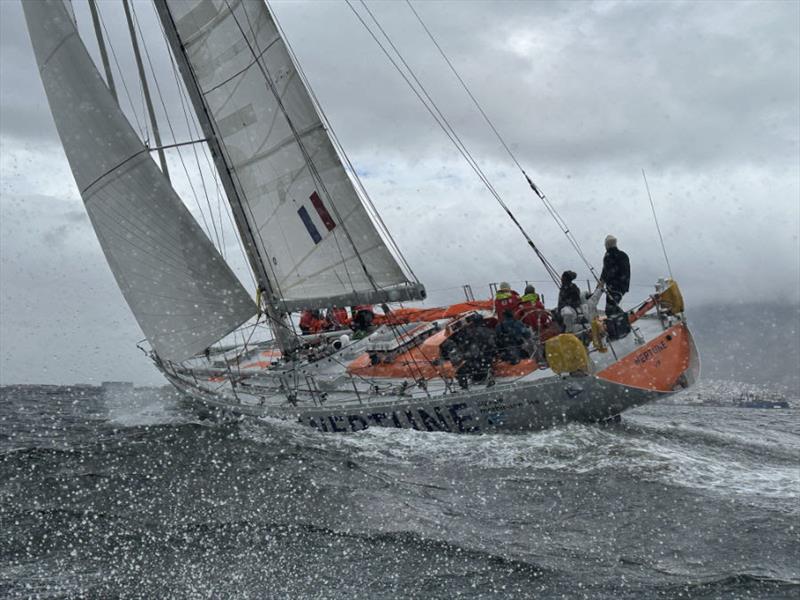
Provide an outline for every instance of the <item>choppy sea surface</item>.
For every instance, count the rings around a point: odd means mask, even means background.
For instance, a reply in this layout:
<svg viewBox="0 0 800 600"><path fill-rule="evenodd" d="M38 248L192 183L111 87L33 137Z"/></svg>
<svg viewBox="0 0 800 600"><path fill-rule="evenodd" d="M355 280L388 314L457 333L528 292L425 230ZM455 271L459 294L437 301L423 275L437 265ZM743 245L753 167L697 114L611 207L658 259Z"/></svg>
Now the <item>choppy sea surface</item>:
<svg viewBox="0 0 800 600"><path fill-rule="evenodd" d="M0 597L9 598L584 598L800 598L800 409L739 409L716 397L721 406L678 405L696 399L689 390L673 404L657 404L626 413L620 423L608 426L570 425L537 433L474 436L374 428L354 434L326 434L283 421L202 422L172 396L150 391L109 397L92 388L9 387L0 389ZM704 395L729 393L718 386Z"/></svg>

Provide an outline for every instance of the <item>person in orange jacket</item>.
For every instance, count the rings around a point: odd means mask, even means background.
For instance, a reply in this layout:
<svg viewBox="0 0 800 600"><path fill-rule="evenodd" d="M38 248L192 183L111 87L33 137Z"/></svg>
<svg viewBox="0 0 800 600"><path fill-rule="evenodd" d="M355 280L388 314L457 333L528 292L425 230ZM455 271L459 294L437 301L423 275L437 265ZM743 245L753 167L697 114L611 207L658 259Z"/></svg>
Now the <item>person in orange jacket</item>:
<svg viewBox="0 0 800 600"><path fill-rule="evenodd" d="M500 320L506 310L510 310L513 314L516 310L520 301L519 295L516 291L512 290L508 282L501 282L496 294L494 302L495 313Z"/></svg>
<svg viewBox="0 0 800 600"><path fill-rule="evenodd" d="M552 320L550 315L546 310L540 298L533 285L527 285L524 293L520 300L515 316L516 319L521 321L533 329L533 331L540 332L548 326Z"/></svg>

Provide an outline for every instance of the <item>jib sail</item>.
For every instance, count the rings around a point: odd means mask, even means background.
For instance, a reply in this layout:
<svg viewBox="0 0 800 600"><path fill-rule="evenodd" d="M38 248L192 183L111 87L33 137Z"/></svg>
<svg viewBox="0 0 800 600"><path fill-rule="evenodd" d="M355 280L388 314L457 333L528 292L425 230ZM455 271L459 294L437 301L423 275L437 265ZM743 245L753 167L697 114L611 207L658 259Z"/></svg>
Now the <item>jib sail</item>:
<svg viewBox="0 0 800 600"><path fill-rule="evenodd" d="M118 284L135 317L156 353L164 359L180 361L202 351L255 314L255 304L164 177L111 95L90 57L62 0L22 2L31 39L53 117L73 174L99 241Z"/></svg>

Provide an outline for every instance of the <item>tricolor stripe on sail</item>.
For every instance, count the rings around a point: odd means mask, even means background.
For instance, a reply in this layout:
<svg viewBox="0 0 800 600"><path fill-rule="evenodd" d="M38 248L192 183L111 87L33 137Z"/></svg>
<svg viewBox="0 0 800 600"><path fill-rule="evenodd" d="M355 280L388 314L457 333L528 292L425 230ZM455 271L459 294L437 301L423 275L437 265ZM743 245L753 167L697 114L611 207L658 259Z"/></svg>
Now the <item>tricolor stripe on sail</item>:
<svg viewBox="0 0 800 600"><path fill-rule="evenodd" d="M314 191L309 197L312 203L327 229L331 231L336 227L336 223L334 222L324 204L316 191Z"/></svg>
<svg viewBox="0 0 800 600"><path fill-rule="evenodd" d="M313 222L305 206L301 206L297 212L305 227L315 244L318 244L323 240L317 228Z"/></svg>

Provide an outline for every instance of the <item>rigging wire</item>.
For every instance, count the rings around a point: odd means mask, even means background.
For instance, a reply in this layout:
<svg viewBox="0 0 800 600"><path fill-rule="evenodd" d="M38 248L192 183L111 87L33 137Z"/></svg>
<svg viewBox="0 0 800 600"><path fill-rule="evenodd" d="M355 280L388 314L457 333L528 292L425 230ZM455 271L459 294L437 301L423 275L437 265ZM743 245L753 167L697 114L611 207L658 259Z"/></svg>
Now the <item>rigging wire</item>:
<svg viewBox="0 0 800 600"><path fill-rule="evenodd" d="M407 70L430 104L430 108L418 93L417 95L443 130L448 136L465 159L482 181L521 232L544 265L548 273L557 285L559 285L559 279L556 271L535 245L532 240L512 213L454 129L438 107L412 69L405 60L400 52L367 6L364 0L360 1ZM390 60L398 71L403 75L397 64L390 58ZM382 50L389 56L385 48L378 42ZM407 83L416 91L408 79L404 77ZM432 107L436 114L431 111ZM373 34L373 39L377 40ZM366 26L362 19L362 23Z"/></svg>
<svg viewBox="0 0 800 600"><path fill-rule="evenodd" d="M262 266L265 276L268 269L271 272L272 278L267 277L265 284L271 288L273 292L277 292L279 296L282 296L272 263L268 260L264 261L258 246L259 241L262 248L267 247L258 228L251 228L248 223L247 227L252 236L255 254L255 257L251 263L256 260ZM225 167L234 189L235 193L239 194L244 189L237 173L235 169L230 169ZM290 320L288 325L281 320L275 318L268 314L267 318L273 321L275 326L286 329L293 336L297 336L293 323ZM241 26L233 13L231 6L226 0L226 4L229 14L233 16L242 36L252 54L253 51ZM249 221L254 223L255 219L248 202L239 202L240 209L244 212L249 212ZM223 155L223 161L228 162L223 153L228 152L224 141L221 137L214 135L219 146L219 150ZM162 31L166 37L168 37L162 20ZM197 92L202 96L202 90L197 85ZM192 72L192 78L197 79ZM228 201L234 201L230 197ZM178 40L182 47L184 45ZM173 60L173 71L175 69Z"/></svg>
<svg viewBox="0 0 800 600"><path fill-rule="evenodd" d="M211 227L209 224L190 177L182 155L179 149L179 157L191 189L195 204L199 212L209 239L212 239L212 230L219 251L224 260L227 258L224 231L221 215L219 221L219 229L217 226L207 187L203 170L199 157L196 143L192 148L195 166L201 179L202 190L209 213L208 218L211 222ZM131 2L131 9L136 28L143 43L147 60L170 131L175 136L169 114L164 100L147 45L144 41L144 36L135 6ZM180 103L187 129L191 135L201 136L196 126L190 118L185 102L185 93L176 70L173 56L167 47L167 52L178 92ZM220 205L219 198L219 191L217 188L218 210ZM242 333L242 340L246 345L247 341ZM201 153L208 159L207 155L201 148ZM258 319L253 327L253 332L258 324ZM237 335L234 331L234 340ZM161 21L156 17L157 23ZM222 340L217 341L220 345Z"/></svg>
<svg viewBox="0 0 800 600"><path fill-rule="evenodd" d="M96 4L96 0L89 0L88 5L89 6L100 55L106 77L106 84L115 102L119 105L119 101L114 83L113 75L109 64L108 57L102 32L97 8ZM74 11L71 16L75 22ZM72 9L71 4L68 4L69 8L68 11Z"/></svg>
<svg viewBox="0 0 800 600"><path fill-rule="evenodd" d="M226 250L224 234L224 227L220 216L219 231L214 221L214 215L205 181L205 175L198 156L197 145L193 145L193 152L195 165L200 176L212 226L209 225L206 215L193 187L185 165L184 170L192 190L194 201L203 223L207 238L212 239L212 231L214 232L218 249L223 258L226 259ZM190 135L200 138L202 137L193 119L189 119L189 113L186 106L185 91L181 84L173 56L167 46L167 54L169 58L173 76L178 90L178 95L187 129ZM138 15L134 5L132 9L135 24L141 38L144 39ZM152 76L158 88L158 84L150 55L146 44L145 51ZM247 340L244 334L237 330L232 333L234 340L238 339L237 334L241 335L243 344L247 345ZM159 95L166 118L169 122L169 114L159 88ZM204 148L200 149L208 164L209 160ZM253 325L253 333L258 325L258 319ZM219 190L217 186L217 198L219 207ZM217 341L218 346L222 344L224 338ZM247 269L252 281L254 281L252 273ZM156 20L161 25L160 20L156 16ZM179 156L183 164L183 155ZM169 125L172 132L171 121ZM212 168L212 173L216 172Z"/></svg>
<svg viewBox="0 0 800 600"><path fill-rule="evenodd" d="M270 9L270 15L279 33L284 41L287 50L290 54L290 59L292 63L309 93L312 104L316 110L322 124L328 131L331 142L334 146L334 150L343 150L331 128L309 83L298 63L292 50L289 45L285 35L279 25L277 19ZM358 249L352 239L339 213L335 204L330 202L334 213L341 224L357 258L369 282L376 292L380 289L376 282L368 270ZM377 214L375 208L370 199L348 157L343 152L339 155L344 155L345 159L353 174L359 189L365 194L362 198L366 199L368 204L363 204L369 216L369 208ZM313 176L315 175L325 194L330 198L324 183L319 175L316 171L316 165L308 158L306 161L307 165ZM415 366L418 371L418 375L424 379L421 368L416 363L413 365L407 365L409 374L412 379L416 381L418 380L413 370ZM388 327L396 341L399 344L402 337L396 324L388 324ZM405 259L399 251L385 226L378 213L378 218L385 232L397 250L403 263L405 263ZM306 154L305 149L299 137L298 136L297 141L305 158ZM342 257L346 272L350 277L344 257ZM266 73L264 75L270 85L271 90L273 86ZM287 113L286 117L290 127L294 131L293 124L289 121ZM282 101L276 96L279 106L283 109ZM249 22L249 17L246 10L244 10L245 15ZM416 277L408 266L409 271L416 280ZM353 284L351 278L351 285L355 291ZM259 62L259 67L264 70ZM338 240L334 237L337 243L338 248ZM252 32L252 23L250 25ZM339 248L340 253L341 255L341 248Z"/></svg>
<svg viewBox="0 0 800 600"><path fill-rule="evenodd" d="M419 280L394 239L391 233L373 202L371 197L352 163L348 154L341 143L316 94L295 52L276 15L273 14L273 21L289 53L295 67L329 136L340 157L344 160L351 179L356 185L366 208L376 220L391 246L392 251L401 264L410 274L414 281L419 282Z"/></svg>
<svg viewBox="0 0 800 600"><path fill-rule="evenodd" d="M283 294L272 261L266 260L258 246L263 249L267 247L258 225L252 228L248 225L252 236L257 260L262 266L264 273L268 270L271 277L266 279L272 293L277 295L283 302ZM288 316L285 320L274 316L266 311L267 320L272 322L271 326L273 333L280 343L280 337L277 332L283 330L295 339L299 337L293 321ZM243 199L247 200L242 182L236 169L228 169L229 176L236 189L236 193L241 195ZM239 206L246 219L250 223L256 224L255 215L249 202L240 201ZM250 49L252 55L254 53L238 21L233 14L230 4L226 1L227 7ZM227 147L223 138L217 136L220 152L228 152ZM284 301L283 310L284 314L289 314Z"/></svg>
<svg viewBox="0 0 800 600"><path fill-rule="evenodd" d="M252 210L246 203L239 201L237 184L241 189L241 183L236 172L229 169L226 162L225 153L228 152L223 139L216 137L209 115L210 135L214 136L215 147L210 151L220 159L214 158L220 175L227 174L232 192L235 197L228 197L229 202L237 201L237 208L243 212L250 211L250 221L244 213L245 221L240 223L237 216L237 226L243 243L247 243L250 264L257 278L259 288L269 289L273 293L280 290L271 261L263 260L258 242L264 243L260 232L257 228L253 229L250 225L252 218ZM193 85L192 90L186 89L191 94L196 91L199 99L202 94L190 63L185 55L186 50L180 39L174 20L166 8L164 14L160 8L156 7L162 27L162 32L167 39L174 38L177 45L177 51L184 57L188 71L185 81L187 86ZM292 322L285 323L281 318L276 318L268 311L267 316L273 323L272 329L279 342L284 329L292 336L296 336ZM200 99L196 105L193 99L198 116L200 111L207 115L207 110ZM165 14L169 19L175 31L168 34L166 29ZM251 237L250 241L245 241L243 231L249 233ZM271 282L268 271L272 273L274 284ZM177 56L173 56L173 68ZM227 191L228 182L224 184Z"/></svg>
<svg viewBox="0 0 800 600"><path fill-rule="evenodd" d="M459 73L419 14L412 5L410 0L406 0L407 5L429 37L485 121L505 150L526 179L533 192L541 199L548 212L565 235L570 243L596 280L597 276L594 269L583 252L577 240L569 229L565 221L548 198L532 180L526 172L477 99L473 94Z"/></svg>
<svg viewBox="0 0 800 600"><path fill-rule="evenodd" d="M370 285L377 291L379 287L369 271L337 208L327 188L310 156L285 107L269 74L259 60L260 56L260 50L256 44L257 54L253 49L240 23L229 4L228 0L225 1L229 11L247 44L263 77L274 97L278 106L283 113L289 127L303 156L310 173L319 186L324 195L328 198L332 209L341 226ZM355 285L352 279L337 236L334 231L333 238L335 242L352 289L355 293ZM399 335L395 326L389 326L395 338L399 343ZM252 32L253 30L247 10L243 6L243 11ZM413 371L409 370L409 372L413 379Z"/></svg>
<svg viewBox="0 0 800 600"><path fill-rule="evenodd" d="M225 0L229 10L240 32L244 38L267 84L284 116L289 127L293 134L302 154L312 178L316 180L322 191L328 198L332 209L343 229L346 237L350 244L357 259L360 264L365 276L374 290L378 291L380 288L370 272L347 228L344 221L339 213L338 209L326 187L324 182L306 149L304 144L288 114L269 74L259 60L261 56L260 48L258 46L255 35L253 35L253 39L256 44L256 49L260 51L257 55L253 49L239 21L230 6L228 0ZM355 293L355 285L353 281L336 234L334 233L333 238L336 243L337 248L352 289ZM395 325L389 325L389 328L398 344L400 340L400 335ZM246 8L242 8L250 30L253 34L253 26ZM275 24L276 29L281 33L277 24L277 20L270 11L270 16ZM413 368L409 365L409 374L414 378ZM320 122L325 126L320 116ZM304 77L301 74L301 82ZM312 97L312 104L315 102ZM421 374L421 369L417 367ZM292 60L291 54L289 59Z"/></svg>
<svg viewBox="0 0 800 600"><path fill-rule="evenodd" d="M644 169L642 167L642 173L650 204L655 223L658 233L667 268L671 279L674 279L670 263L668 257L663 238L653 201L649 186Z"/></svg>
<svg viewBox="0 0 800 600"><path fill-rule="evenodd" d="M167 108L153 65L147 45L144 39L135 9L133 9L133 13L135 24L143 43L145 54L161 105L164 112L166 123L174 140L176 137L175 133ZM184 159L181 149L177 148L178 156L188 183L196 203L199 209L199 199ZM205 181L201 174L201 179L203 191L210 215L212 228L215 236L218 248L221 244L219 234L213 216L213 212L205 185ZM197 158L196 153L196 146L195 149L195 158Z"/></svg>
<svg viewBox="0 0 800 600"><path fill-rule="evenodd" d="M560 279L556 270L539 249L489 180L430 96L396 47L363 0L362 4L410 74L406 74L362 16L355 8L350 0L345 0L349 7L410 88L459 152L487 189L500 205L525 238L529 246L537 256L544 266L548 274L555 283L560 286ZM412 82L408 75L416 82L419 89Z"/></svg>
<svg viewBox="0 0 800 600"><path fill-rule="evenodd" d="M217 196L218 206L223 207L238 247L247 266L249 260L247 254L232 215L230 204L227 200L218 177L217 170L209 156L209 149L207 144L201 152L213 179ZM168 46L167 52L172 70L179 92L179 98L184 115L190 125L190 129L199 137L200 131L196 118L190 120L188 115L193 114L189 109L190 103L186 89L182 82L175 59ZM252 269L248 267L246 271L254 288L259 287ZM224 225L220 219L220 226L223 233L223 244L224 242ZM163 33L163 23L157 18L160 25Z"/></svg>
<svg viewBox="0 0 800 600"><path fill-rule="evenodd" d="M138 129L139 134L145 142L145 144L149 143L149 129L143 128L140 121L123 73L119 63L115 49L108 32L103 17L98 8L98 18L104 32L106 42L111 52L114 63L119 75L119 79L121 82L133 114L133 117Z"/></svg>
<svg viewBox="0 0 800 600"><path fill-rule="evenodd" d="M141 56L141 53L135 28L129 0L122 0L123 7L130 37L131 44L139 78L139 84L140 92L143 96L149 123L152 128L152 134L156 146L162 146L162 143L157 119L153 105L148 83ZM165 154L162 148L157 150L160 168L169 183L170 180L169 170Z"/></svg>
<svg viewBox="0 0 800 600"><path fill-rule="evenodd" d="M264 65L259 59L261 52L257 45L257 38L252 38L256 46L255 50L228 0L224 0L229 12L249 49L262 76L278 107L282 113L300 151L313 180L317 182L320 190L327 199L344 232L345 236L352 247L364 273L373 288L378 289L378 286L369 272L357 247L334 203L333 198L324 182L303 141L300 133L297 129L287 110L271 76ZM334 230L332 236L342 261L343 266L352 290L355 292L356 288L339 241L339 237ZM252 25L245 5L241 5L245 17L252 31Z"/></svg>

